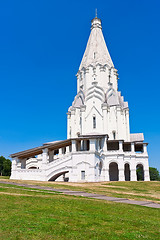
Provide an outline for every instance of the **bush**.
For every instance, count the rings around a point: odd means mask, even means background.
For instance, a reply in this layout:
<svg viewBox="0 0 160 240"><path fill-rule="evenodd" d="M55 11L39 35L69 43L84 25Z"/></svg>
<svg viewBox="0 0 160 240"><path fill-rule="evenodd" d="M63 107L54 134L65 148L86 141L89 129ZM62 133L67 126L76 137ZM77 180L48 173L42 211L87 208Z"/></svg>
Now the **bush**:
<svg viewBox="0 0 160 240"><path fill-rule="evenodd" d="M6 157L0 156L0 175L3 176L10 176L11 174L11 161L10 160L5 158Z"/></svg>
<svg viewBox="0 0 160 240"><path fill-rule="evenodd" d="M157 168L149 167L150 179L152 181L160 181L160 174Z"/></svg>

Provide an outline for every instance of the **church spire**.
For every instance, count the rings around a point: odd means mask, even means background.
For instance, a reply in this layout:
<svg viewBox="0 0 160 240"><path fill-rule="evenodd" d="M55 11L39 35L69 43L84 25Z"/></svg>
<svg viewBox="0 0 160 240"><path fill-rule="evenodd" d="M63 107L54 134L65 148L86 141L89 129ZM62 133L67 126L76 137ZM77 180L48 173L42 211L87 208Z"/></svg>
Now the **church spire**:
<svg viewBox="0 0 160 240"><path fill-rule="evenodd" d="M95 10L95 18L97 18L97 7Z"/></svg>
<svg viewBox="0 0 160 240"><path fill-rule="evenodd" d="M91 24L91 31L87 45L86 49L81 62L79 69L80 71L82 68L86 68L90 65L96 66L94 65L99 64L100 64L103 66L107 64L110 67L114 67L114 65L111 58L105 42L102 31L101 18L100 20L97 16L97 10L95 13L96 15L94 19L92 19Z"/></svg>

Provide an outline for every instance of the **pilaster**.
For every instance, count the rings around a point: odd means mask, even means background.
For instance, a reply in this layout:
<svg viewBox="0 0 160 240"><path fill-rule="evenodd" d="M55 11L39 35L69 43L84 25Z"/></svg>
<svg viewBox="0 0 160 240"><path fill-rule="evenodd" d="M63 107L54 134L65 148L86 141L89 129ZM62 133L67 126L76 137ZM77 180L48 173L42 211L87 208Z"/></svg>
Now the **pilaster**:
<svg viewBox="0 0 160 240"><path fill-rule="evenodd" d="M82 120L82 123L81 126L82 124L81 129L81 134L84 134L85 132L85 116L86 106L84 105L80 107L81 116Z"/></svg>
<svg viewBox="0 0 160 240"><path fill-rule="evenodd" d="M107 117L107 103L103 103L102 105L103 117L103 129L104 133L107 133L108 131Z"/></svg>
<svg viewBox="0 0 160 240"><path fill-rule="evenodd" d="M103 151L106 152L107 152L107 137L108 136L104 137L103 142Z"/></svg>
<svg viewBox="0 0 160 240"><path fill-rule="evenodd" d="M90 151L95 151L96 149L96 139L90 139Z"/></svg>
<svg viewBox="0 0 160 240"><path fill-rule="evenodd" d="M119 167L119 181L125 181L124 168L125 167L121 167L120 169Z"/></svg>
<svg viewBox="0 0 160 240"><path fill-rule="evenodd" d="M135 157L131 157L130 171L130 181L137 181L136 165L135 158Z"/></svg>
<svg viewBox="0 0 160 240"><path fill-rule="evenodd" d="M150 181L150 179L149 170L144 170L144 181Z"/></svg>
<svg viewBox="0 0 160 240"><path fill-rule="evenodd" d="M75 134L76 128L76 124L75 120L76 122L75 115L76 110L74 109L72 109L71 112L71 127L70 125L71 129L71 138L76 137Z"/></svg>
<svg viewBox="0 0 160 240"><path fill-rule="evenodd" d="M130 141L130 132L129 119L129 108L127 108L126 111L126 133L127 141Z"/></svg>

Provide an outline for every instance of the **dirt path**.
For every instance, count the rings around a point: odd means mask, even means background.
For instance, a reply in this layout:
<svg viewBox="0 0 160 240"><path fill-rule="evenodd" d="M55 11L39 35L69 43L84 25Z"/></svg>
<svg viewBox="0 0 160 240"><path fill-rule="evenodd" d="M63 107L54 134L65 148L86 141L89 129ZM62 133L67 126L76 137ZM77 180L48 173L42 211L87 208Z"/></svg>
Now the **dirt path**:
<svg viewBox="0 0 160 240"><path fill-rule="evenodd" d="M160 204L155 203L150 201L141 201L131 200L123 198L111 197L103 195L98 194L94 194L81 191L75 191L64 189L60 189L49 187L35 185L23 184L20 183L0 181L0 183L4 184L8 184L17 186L26 187L31 189L35 189L48 190L52 192L58 192L62 194L76 196L80 196L94 199L98 199L103 200L117 202L131 204L145 206L145 207L160 208Z"/></svg>

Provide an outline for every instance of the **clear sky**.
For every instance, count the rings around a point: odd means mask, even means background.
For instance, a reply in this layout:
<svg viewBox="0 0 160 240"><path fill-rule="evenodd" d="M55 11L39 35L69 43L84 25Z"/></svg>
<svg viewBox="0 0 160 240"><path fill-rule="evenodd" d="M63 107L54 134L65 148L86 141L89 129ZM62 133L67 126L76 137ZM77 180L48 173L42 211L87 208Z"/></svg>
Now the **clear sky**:
<svg viewBox="0 0 160 240"><path fill-rule="evenodd" d="M66 113L76 94L76 74L85 49L90 32L90 21L95 15L95 8L98 8L98 17L102 19L103 33L110 53L115 66L118 70L119 76L119 88L125 100L129 102L130 114L130 127L132 133L144 132L145 141L149 143L148 149L150 166L157 167L160 171L160 75L159 71L160 67L160 0L151 0L116 0L112 1L104 0L100 1L90 0L73 1L37 0L5 0L0 2L0 115L0 155L7 157L11 153L34 147L40 145L44 142L65 139L67 122Z"/></svg>

